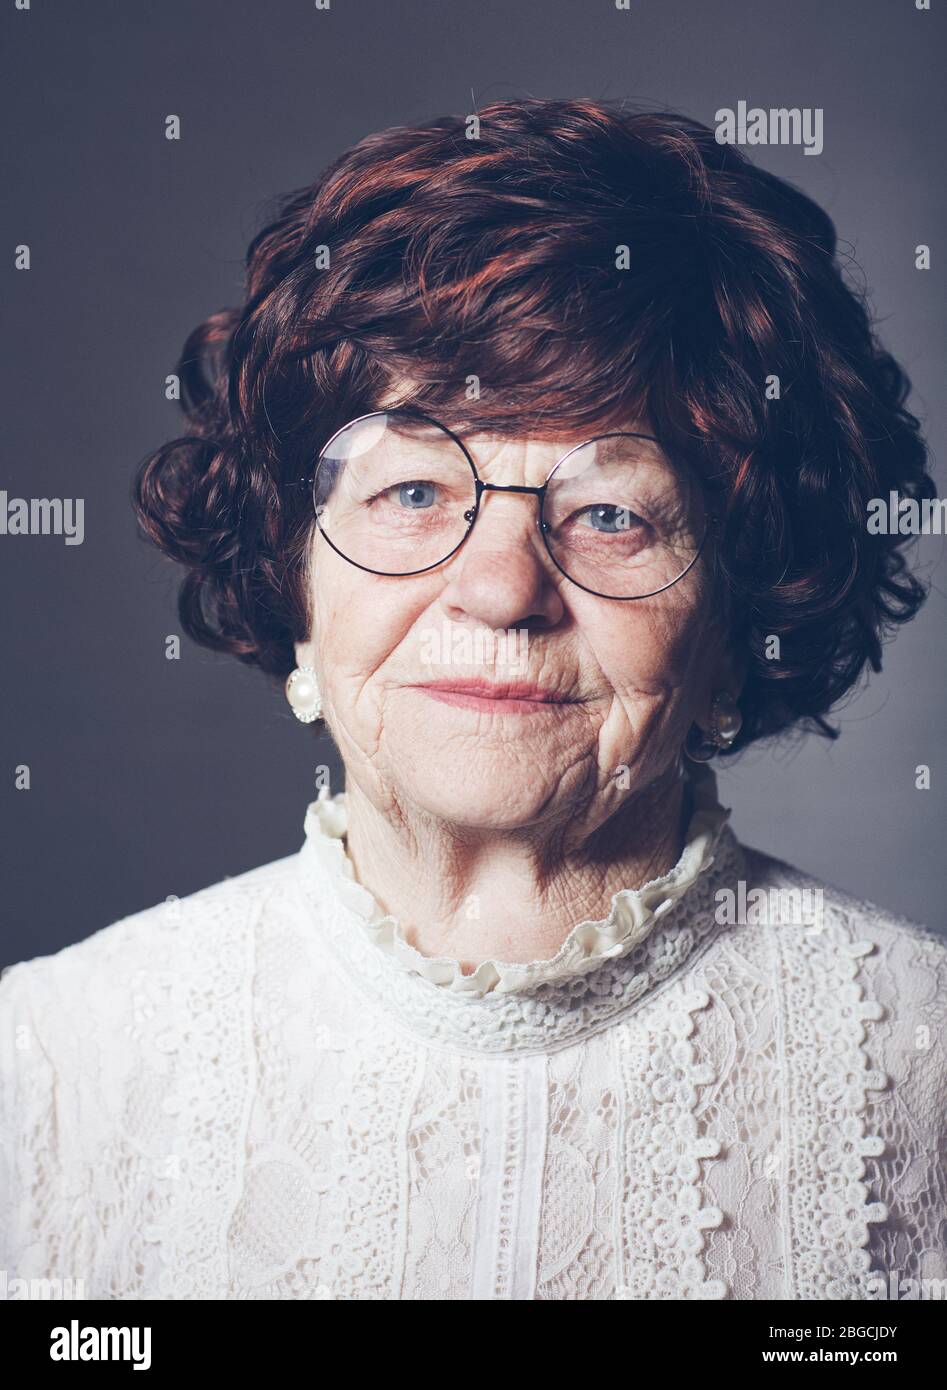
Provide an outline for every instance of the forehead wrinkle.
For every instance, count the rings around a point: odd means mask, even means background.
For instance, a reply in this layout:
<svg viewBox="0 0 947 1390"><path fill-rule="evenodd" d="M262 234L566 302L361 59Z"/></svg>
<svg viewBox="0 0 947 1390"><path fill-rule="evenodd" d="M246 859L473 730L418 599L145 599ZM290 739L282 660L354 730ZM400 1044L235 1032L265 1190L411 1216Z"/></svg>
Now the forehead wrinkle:
<svg viewBox="0 0 947 1390"><path fill-rule="evenodd" d="M483 480L499 484L541 485L557 461L572 447L566 442L534 440L524 437L511 438L500 435L474 433L461 437L475 464L478 473Z"/></svg>
<svg viewBox="0 0 947 1390"><path fill-rule="evenodd" d="M511 438L507 436L480 432L456 432L473 458L479 476L487 482L538 486L542 484L559 461L582 445L587 444L599 437L597 433L579 436L565 436L558 440L533 440L527 436ZM619 433L639 434L651 438L650 427L645 423L633 421L619 430L601 430L603 436ZM643 446L651 449L657 458L669 462L658 442ZM597 447L585 456L589 463L600 455ZM608 458L607 447L602 454L603 460Z"/></svg>

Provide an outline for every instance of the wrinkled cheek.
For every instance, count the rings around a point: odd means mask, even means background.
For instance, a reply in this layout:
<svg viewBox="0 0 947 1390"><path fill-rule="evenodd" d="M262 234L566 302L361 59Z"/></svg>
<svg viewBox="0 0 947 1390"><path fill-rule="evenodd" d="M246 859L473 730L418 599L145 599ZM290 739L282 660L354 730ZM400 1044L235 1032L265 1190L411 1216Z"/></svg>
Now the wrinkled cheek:
<svg viewBox="0 0 947 1390"><path fill-rule="evenodd" d="M638 614L638 619L619 639L610 636L602 652L602 664L612 677L616 689L623 690L644 700L665 701L690 684L694 673L705 660L707 641L700 613L688 608L666 606L653 612Z"/></svg>

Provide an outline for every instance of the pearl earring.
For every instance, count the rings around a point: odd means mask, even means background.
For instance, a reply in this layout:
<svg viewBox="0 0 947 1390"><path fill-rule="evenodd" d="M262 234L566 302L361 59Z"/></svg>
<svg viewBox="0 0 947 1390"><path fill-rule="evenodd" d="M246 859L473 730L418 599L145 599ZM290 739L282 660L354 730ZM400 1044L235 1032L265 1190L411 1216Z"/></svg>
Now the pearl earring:
<svg viewBox="0 0 947 1390"><path fill-rule="evenodd" d="M285 686L286 698L296 718L302 722L309 723L322 717L323 707L315 671L311 667L303 666L294 669L287 679Z"/></svg>
<svg viewBox="0 0 947 1390"><path fill-rule="evenodd" d="M719 692L714 696L709 733L704 733L697 724L692 725L685 742L684 751L690 759L696 762L706 762L715 757L718 751L730 748L735 741L742 727L742 715L733 697L726 692Z"/></svg>

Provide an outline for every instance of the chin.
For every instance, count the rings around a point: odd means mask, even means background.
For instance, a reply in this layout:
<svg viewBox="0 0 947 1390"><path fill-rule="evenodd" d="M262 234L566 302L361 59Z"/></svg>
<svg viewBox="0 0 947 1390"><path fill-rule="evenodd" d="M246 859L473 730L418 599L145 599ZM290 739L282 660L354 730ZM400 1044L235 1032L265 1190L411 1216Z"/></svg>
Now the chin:
<svg viewBox="0 0 947 1390"><path fill-rule="evenodd" d="M474 829L511 831L531 824L541 817L556 789L557 780L549 778L548 769L542 779L534 776L525 785L516 768L511 772L507 750L505 768L500 757L484 756L471 765L462 757L431 761L428 772L415 764L408 775L404 773L405 763L399 763L399 799L411 803L421 811L446 822Z"/></svg>

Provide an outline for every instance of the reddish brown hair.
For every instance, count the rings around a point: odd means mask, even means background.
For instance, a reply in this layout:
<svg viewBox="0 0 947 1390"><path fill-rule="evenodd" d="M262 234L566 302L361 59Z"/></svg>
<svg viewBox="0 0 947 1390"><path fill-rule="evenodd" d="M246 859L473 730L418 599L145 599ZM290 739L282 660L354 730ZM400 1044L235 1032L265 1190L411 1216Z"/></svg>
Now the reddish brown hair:
<svg viewBox="0 0 947 1390"><path fill-rule="evenodd" d="M495 103L480 112L479 138L468 140L463 116L372 134L335 161L314 184L288 194L248 248L245 303L213 315L187 338L178 367L188 431L145 459L136 481L135 506L144 533L187 568L178 607L191 637L283 678L294 665L293 642L309 636L305 562L314 518L307 481L320 446L346 420L377 407L395 380L417 383L407 401L455 428L549 437L569 427L592 434L644 413L669 452L697 466L724 522L715 557L735 616L733 637L749 657L740 746L803 720L831 732L823 717L869 664L878 670L885 627L913 616L924 594L905 566L902 537L868 535L865 505L875 495L934 496L917 420L905 409L908 379L875 339L863 298L844 281L829 216L801 192L751 163L707 128L678 114L633 113L603 101L526 100ZM781 660L767 660L764 642L772 634L781 640ZM466 399L469 376L479 377L480 399ZM765 382L779 378L779 399L766 399ZM618 247L628 247L629 269L618 268Z"/></svg>

